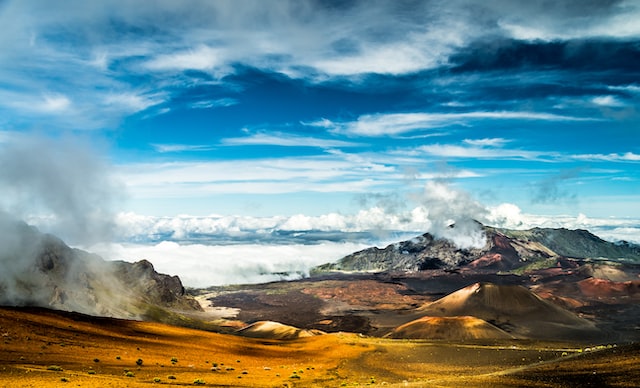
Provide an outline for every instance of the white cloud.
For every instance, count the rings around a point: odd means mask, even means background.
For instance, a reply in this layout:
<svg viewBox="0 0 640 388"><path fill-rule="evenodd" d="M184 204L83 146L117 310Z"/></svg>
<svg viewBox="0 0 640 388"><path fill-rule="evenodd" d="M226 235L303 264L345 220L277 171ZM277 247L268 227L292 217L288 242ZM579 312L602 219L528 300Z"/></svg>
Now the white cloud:
<svg viewBox="0 0 640 388"><path fill-rule="evenodd" d="M452 113L386 113L362 115L357 120L348 122L334 122L324 119L316 123L310 124L329 128L334 132L349 135L366 136L370 137L393 136L416 131L425 131L452 126L460 125L464 126L471 125L476 120L521 120L544 121L586 121L591 119L546 113L520 111L476 111L474 112Z"/></svg>
<svg viewBox="0 0 640 388"><path fill-rule="evenodd" d="M604 239L610 241L618 241L623 240L635 243L640 245L640 219L634 218L603 218L589 217L581 212L576 215L539 215L523 213L518 206L510 203L504 203L490 208L486 219L489 224L494 226L512 229L524 230L536 227L549 228L586 229Z"/></svg>
<svg viewBox="0 0 640 388"><path fill-rule="evenodd" d="M174 242L163 242L153 245L127 244L115 244L89 247L88 249L112 260L136 261L146 259L152 262L158 272L178 275L186 286L195 287L206 287L216 285L258 283L262 283L284 279L294 279L307 275L312 267L337 260L350 253L366 248L367 245L360 243L325 243L314 245L303 245L299 244L281 245L254 244L224 245L181 244Z"/></svg>
<svg viewBox="0 0 640 388"><path fill-rule="evenodd" d="M364 144L341 140L310 137L296 135L279 132L273 132L269 133L257 133L246 137L228 138L221 139L221 144L231 146L256 145L272 145L288 147L307 147L330 148L353 147L361 146Z"/></svg>
<svg viewBox="0 0 640 388"><path fill-rule="evenodd" d="M216 82L192 79L184 72L188 70L204 71L219 80L235 71L237 65L309 80L347 79L357 83L368 73L399 75L428 70L448 63L450 55L474 40L506 33L513 38L546 39L590 37L636 37L640 35L638 20L640 8L633 0L613 4L592 2L586 5L579 2L560 6L537 2L516 5L503 1L478 4L469 1L441 3L435 2L352 2L329 5L323 2L279 1L275 4L259 1L160 1L148 6L123 0L104 3L63 2L53 9L40 7L36 1L5 1L0 18L4 33L0 37L0 78L17 98L0 98L0 106L19 108L15 114L28 115L36 106L53 112L74 107L74 119L57 123L68 128L74 120L99 129L158 102L145 94L193 86L193 82ZM343 129L354 135L381 136L439 127L453 120L467 121L470 116L421 117L408 122L401 117L377 118L364 116L361 121ZM123 99L122 110L103 111L105 90L112 90ZM42 104L33 104L42 92L43 86L66 97L52 96ZM228 101L203 101L191 107L227 106ZM139 92L140 82L153 85L153 91ZM13 101L30 101L26 104L14 104Z"/></svg>
<svg viewBox="0 0 640 388"><path fill-rule="evenodd" d="M618 86L609 86L609 89L613 90L620 91L628 92L634 94L640 94L640 86L639 86L635 84L628 84L630 85Z"/></svg>
<svg viewBox="0 0 640 388"><path fill-rule="evenodd" d="M485 147L500 147L509 142L509 140L502 138L485 138L481 139L464 139L463 142L470 145L474 146Z"/></svg>
<svg viewBox="0 0 640 388"><path fill-rule="evenodd" d="M627 105L616 97L611 95L607 95L605 96L601 96L595 97L591 100L595 105L607 107L622 107Z"/></svg>
<svg viewBox="0 0 640 388"><path fill-rule="evenodd" d="M597 154L580 154L572 155L571 158L579 160L599 161L622 162L636 162L640 161L640 155L632 152L628 152L624 153Z"/></svg>
<svg viewBox="0 0 640 388"><path fill-rule="evenodd" d="M553 5L540 1L533 1L526 4L518 3L501 2L489 3L489 8L499 16L498 26L515 39L552 41L557 40L601 37L618 38L631 38L640 36L640 27L637 22L640 15L640 7L635 0L629 0L615 3L595 2L587 4L577 1L572 4L558 3Z"/></svg>
<svg viewBox="0 0 640 388"><path fill-rule="evenodd" d="M227 107L239 104L239 100L232 98L222 98L220 99L199 101L191 104L191 108L196 109L207 109L212 108Z"/></svg>
<svg viewBox="0 0 640 388"><path fill-rule="evenodd" d="M228 63L228 55L225 49L205 45L201 45L197 47L166 54L161 54L148 61L144 66L150 70L166 72L164 71L171 71L198 70L214 73L218 78L232 73L232 69Z"/></svg>
<svg viewBox="0 0 640 388"><path fill-rule="evenodd" d="M50 94L43 97L44 101L40 105L39 110L47 112L57 112L66 111L71 105L70 99L66 96L59 94Z"/></svg>
<svg viewBox="0 0 640 388"><path fill-rule="evenodd" d="M143 111L152 106L160 104L166 100L167 96L161 93L151 94L142 94L131 91L119 93L111 93L104 96L103 102L104 106L119 112L135 113L138 112Z"/></svg>
<svg viewBox="0 0 640 388"><path fill-rule="evenodd" d="M210 151L215 147L208 145L198 145L176 144L151 144L152 147L158 152L162 153L181 152L206 151Z"/></svg>
<svg viewBox="0 0 640 388"><path fill-rule="evenodd" d="M150 260L158 271L179 275L186 285L198 287L226 284L263 282L282 279L277 273L289 272L293 278L305 274L314 266L337 260L346 255L373 245L380 247L427 232L452 240L461 247L481 246L485 241L473 219L481 220L485 225L522 230L535 227L552 228L586 229L605 239L613 241L624 240L640 244L640 219L624 218L593 218L580 213L576 215L536 215L524 213L514 204L504 203L491 207L484 207L467 194L441 182L433 182L419 195L420 205L400 212L387 211L380 207L367 208L350 215L331 213L318 216L303 215L263 217L233 216L195 216L155 217L138 215L133 213L121 213L116 219L121 241L131 241L108 245L97 245L86 248L109 259L133 261L144 259ZM342 236L343 241L325 241L323 236ZM291 232L284 242L281 236L287 232ZM248 243L259 239L260 244ZM453 222L456 227L448 228Z"/></svg>

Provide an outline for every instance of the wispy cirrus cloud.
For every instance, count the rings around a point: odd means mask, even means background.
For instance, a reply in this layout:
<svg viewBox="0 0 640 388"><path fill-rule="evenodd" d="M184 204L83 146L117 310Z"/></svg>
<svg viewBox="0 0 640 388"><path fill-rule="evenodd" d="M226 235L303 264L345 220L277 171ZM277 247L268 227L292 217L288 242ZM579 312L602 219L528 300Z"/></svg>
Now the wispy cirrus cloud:
<svg viewBox="0 0 640 388"><path fill-rule="evenodd" d="M325 128L333 132L353 136L375 137L388 136L396 136L411 132L426 131L448 127L473 125L474 121L487 120L519 120L542 121L591 121L596 119L548 113L517 111L475 111L471 112L447 113L383 113L362 115L354 121L340 122L335 122L325 119L308 124Z"/></svg>
<svg viewBox="0 0 640 388"><path fill-rule="evenodd" d="M329 148L356 147L364 146L364 144L350 141L326 138L312 137L280 132L271 132L267 133L255 133L245 137L225 138L221 139L221 144L228 146L272 145L286 147L306 147Z"/></svg>
<svg viewBox="0 0 640 388"><path fill-rule="evenodd" d="M485 147L489 146L494 147L500 147L504 145L510 141L510 140L502 138L483 138L481 139L464 139L462 143L468 144L472 146Z"/></svg>
<svg viewBox="0 0 640 388"><path fill-rule="evenodd" d="M627 152L623 153L597 154L579 154L571 155L570 158L578 160L589 161L598 161L621 162L640 162L640 154L632 152Z"/></svg>
<svg viewBox="0 0 640 388"><path fill-rule="evenodd" d="M215 148L215 147L207 145L198 145L176 144L150 144L157 152L162 153L188 152L201 151L209 151Z"/></svg>
<svg viewBox="0 0 640 388"><path fill-rule="evenodd" d="M450 159L479 159L502 160L519 160L542 161L550 161L560 156L556 153L515 149L508 149L496 147L486 147L473 145L469 146L450 144L433 144L417 147L415 151L435 157Z"/></svg>
<svg viewBox="0 0 640 388"><path fill-rule="evenodd" d="M227 107L239 104L239 100L234 98L227 97L218 99L210 100L203 100L194 102L190 104L190 108L199 109L218 108Z"/></svg>

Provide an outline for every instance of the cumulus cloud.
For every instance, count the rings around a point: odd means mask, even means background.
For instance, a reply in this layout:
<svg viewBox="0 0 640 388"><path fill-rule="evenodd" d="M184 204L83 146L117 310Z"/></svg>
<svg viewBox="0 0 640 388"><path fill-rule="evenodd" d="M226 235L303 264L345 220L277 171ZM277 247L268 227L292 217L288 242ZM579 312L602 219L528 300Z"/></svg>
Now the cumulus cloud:
<svg viewBox="0 0 640 388"><path fill-rule="evenodd" d="M105 91L126 97L129 101L110 113L119 117L147 109L166 99L141 98L159 87L171 93L176 86L191 87L195 79L186 73L193 71L205 73L219 81L243 66L315 82L347 77L356 82L368 74L403 75L448 66L452 55L478 40L499 37L507 39L546 40L593 38L632 38L640 35L637 21L640 9L634 1L596 2L563 2L561 6L535 0L524 4L496 0L479 4L469 1L373 2L353 2L279 1L275 4L258 1L156 1L152 4L135 4L122 0L96 4L73 1L61 3L54 10L42 8L38 1L4 1L0 21L5 33L0 39L0 75L8 89L19 96L14 99L2 99L4 107L12 101L34 101L44 87L54 96L65 96L66 100L56 97L44 102L41 108L58 111L72 102L81 102L77 112L85 122L101 128L112 119L100 114L103 104L109 105L109 95ZM377 131L367 130L367 134L380 135ZM353 131L365 130L357 126Z"/></svg>

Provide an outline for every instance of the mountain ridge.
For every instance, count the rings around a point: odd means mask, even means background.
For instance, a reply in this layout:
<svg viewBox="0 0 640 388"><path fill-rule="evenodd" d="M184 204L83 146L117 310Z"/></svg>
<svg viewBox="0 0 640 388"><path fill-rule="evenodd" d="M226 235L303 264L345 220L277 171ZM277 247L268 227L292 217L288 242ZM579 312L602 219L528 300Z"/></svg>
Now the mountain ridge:
<svg viewBox="0 0 640 388"><path fill-rule="evenodd" d="M396 271L413 272L435 269L456 270L467 268L510 271L529 265L533 262L554 258L596 259L605 258L615 260L622 260L640 261L640 246L623 242L618 244L605 241L586 230L581 229L571 230L563 228L534 228L526 230L514 230L480 225L481 229L486 238L484 246L464 249L459 248L451 241L444 238L437 238L428 233L400 242L388 245L384 248L371 247L348 255L333 263L329 263L318 266L311 270L312 275L338 271L351 272L392 272Z"/></svg>

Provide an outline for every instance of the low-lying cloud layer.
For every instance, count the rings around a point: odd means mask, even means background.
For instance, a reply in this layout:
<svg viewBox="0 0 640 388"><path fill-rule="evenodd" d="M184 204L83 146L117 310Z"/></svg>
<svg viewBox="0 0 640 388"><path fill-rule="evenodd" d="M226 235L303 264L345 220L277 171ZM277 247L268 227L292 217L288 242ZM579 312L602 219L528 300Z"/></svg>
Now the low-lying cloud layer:
<svg viewBox="0 0 640 388"><path fill-rule="evenodd" d="M240 283L254 283L303 277L314 266L334 261L353 252L372 246L382 247L426 232L430 232L452 240L461 246L478 246L485 242L470 214L465 212L462 203L475 203L476 217L487 225L517 229L527 229L535 227L586 229L609 241L624 240L640 244L640 219L624 219L590 218L582 214L575 216L541 216L522 213L516 205L506 203L493 208L486 208L462 194L464 200L458 206L453 202L451 210L445 205L439 214L437 208L430 213L426 206L428 202L401 214L386 211L380 207L373 207L353 215L330 214L318 216L301 215L272 217L220 216L196 217L187 216L169 217L150 217L128 213L119 215L117 219L120 243L87 248L111 259L123 259L129 261L148 259L162 272L178 274L186 285L196 287ZM437 214L448 217L436 222L430 220L429 215ZM450 229L444 220L457 220L456 227Z"/></svg>

